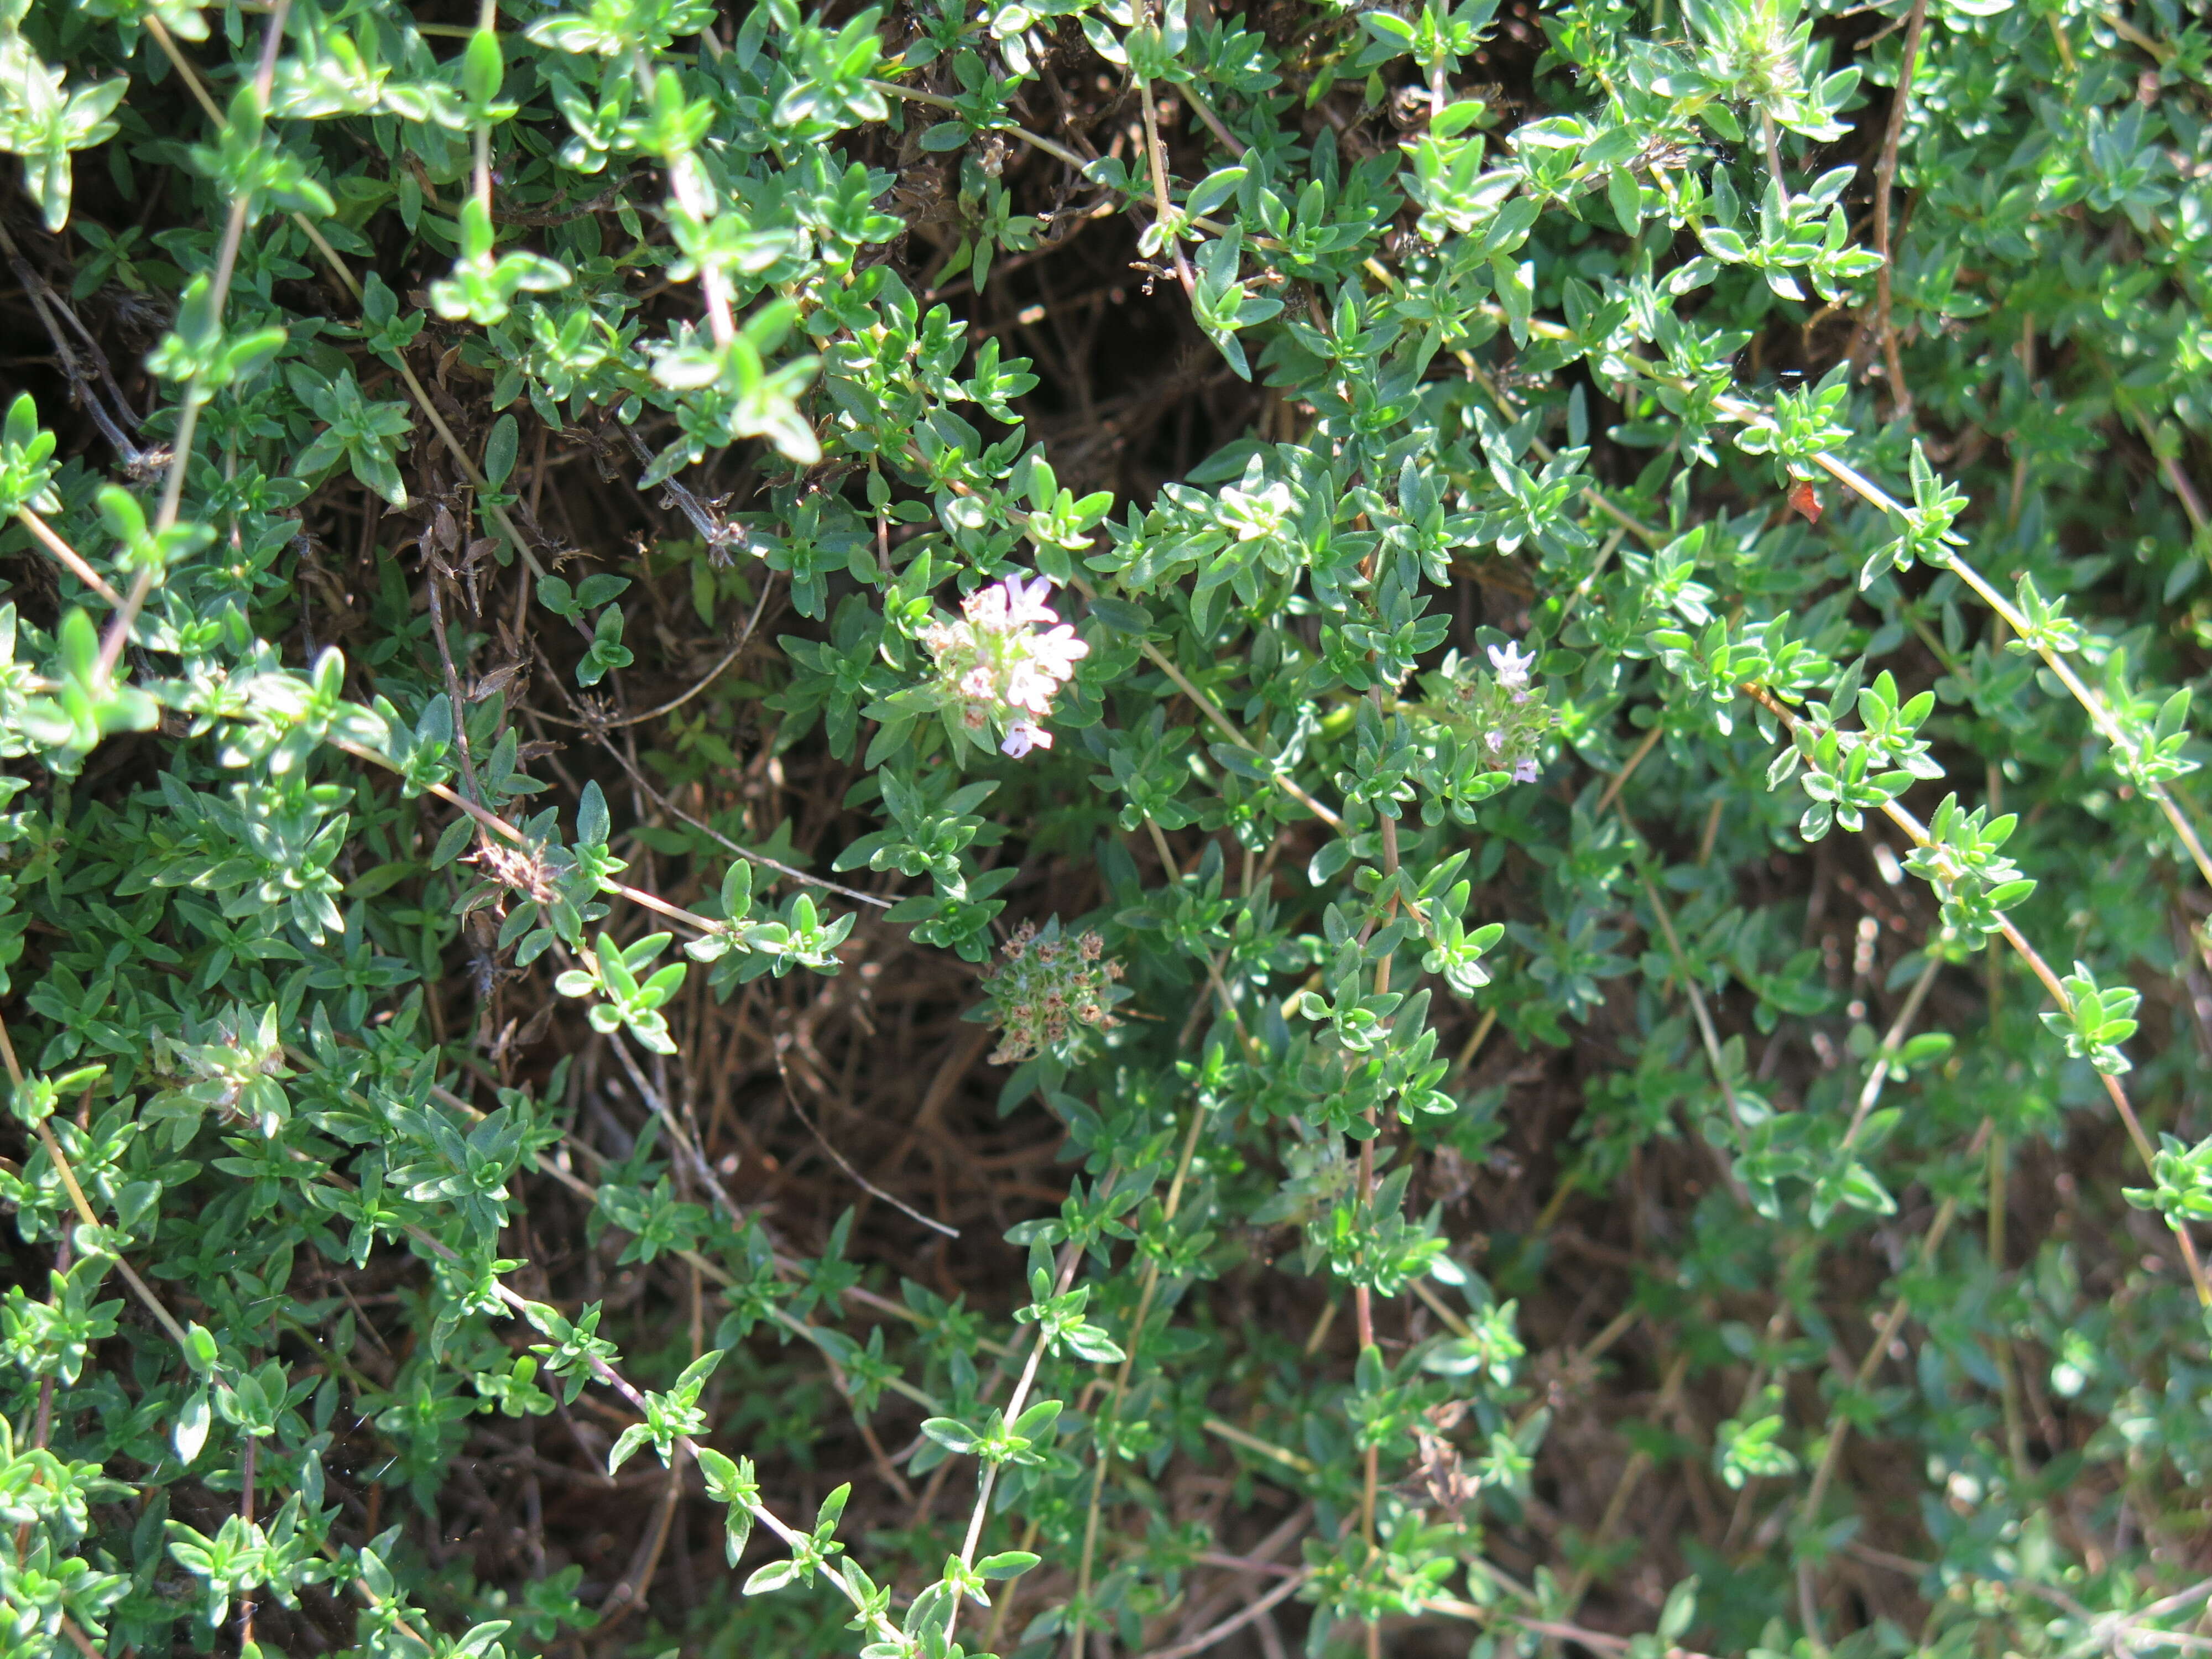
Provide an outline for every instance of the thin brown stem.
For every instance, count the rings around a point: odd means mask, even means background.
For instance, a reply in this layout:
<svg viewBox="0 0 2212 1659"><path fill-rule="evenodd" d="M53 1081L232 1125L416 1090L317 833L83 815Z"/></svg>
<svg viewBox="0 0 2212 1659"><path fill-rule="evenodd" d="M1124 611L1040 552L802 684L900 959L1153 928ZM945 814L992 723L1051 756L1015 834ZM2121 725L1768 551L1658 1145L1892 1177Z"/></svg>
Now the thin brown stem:
<svg viewBox="0 0 2212 1659"><path fill-rule="evenodd" d="M994 129L1004 132L1083 173L1091 164L1085 159L1055 141L1017 126ZM878 94L957 112L960 107L955 100L878 79L868 79L863 84Z"/></svg>
<svg viewBox="0 0 2212 1659"><path fill-rule="evenodd" d="M112 586L78 555L35 511L27 506L18 509L15 517L56 561L112 606L120 608L126 602Z"/></svg>
<svg viewBox="0 0 2212 1659"><path fill-rule="evenodd" d="M1849 1433L1850 1419L1843 1414L1840 1400L1831 1418L1822 1455L1808 1492L1798 1511L1804 1525L1816 1525L1823 1500ZM1852 1380L1851 1392L1863 1393L1902 1324L1908 1310L1908 1298L1900 1293L1887 1311ZM1959 1200L1954 1197L1944 1200L1922 1243L1917 1267L1924 1272L1933 1261L1956 1215ZM1985 1118L1967 1148L1968 1158L1979 1156L1991 1133L1992 1126Z"/></svg>
<svg viewBox="0 0 2212 1659"><path fill-rule="evenodd" d="M1312 1569L1299 1569L1293 1576L1283 1579L1274 1589L1227 1619L1182 1643L1154 1650L1146 1656L1146 1659L1194 1659L1267 1614L1304 1586L1312 1576Z"/></svg>
<svg viewBox="0 0 2212 1659"><path fill-rule="evenodd" d="M1890 1070L1890 1062L1898 1055L1941 967L1942 960L1932 953L1909 993L1904 1006L1874 1058L1851 1120L1836 1155L1838 1160L1850 1152L1861 1129L1879 1099Z"/></svg>
<svg viewBox="0 0 2212 1659"><path fill-rule="evenodd" d="M1568 1583L1560 1604L1570 1618L1589 1590L1594 1577L1594 1559L1621 1523L1632 1493L1652 1466L1652 1458L1640 1448L1632 1454L1618 1480L1595 1530L1592 1534L1583 1565L1577 1568ZM1669 1365L1650 1417L1655 1421L1673 1411L1687 1373L1688 1354L1679 1354Z"/></svg>
<svg viewBox="0 0 2212 1659"><path fill-rule="evenodd" d="M41 1121L34 1127L36 1134L52 1162L80 1220L88 1227L97 1229L100 1224L49 1121ZM129 1262L118 1255L114 1259L118 1269L137 1297L188 1358L191 1351L185 1332ZM20 1099L25 1079L4 1020L0 1020L0 1060Z"/></svg>
<svg viewBox="0 0 2212 1659"><path fill-rule="evenodd" d="M157 540L174 526L179 517L199 410L209 392L202 375L195 374L187 384L181 400L170 461L152 531ZM251 208L250 192L234 200L227 217L205 301L210 322L219 328ZM126 598L111 620L101 644L99 671L103 678L112 675L159 574L150 563L141 568ZM265 109L272 89L277 56L289 7L289 0L275 0L265 21L254 83L259 102Z"/></svg>
<svg viewBox="0 0 2212 1659"><path fill-rule="evenodd" d="M1902 372L1900 353L1892 315L1893 258L1892 221L1892 201L1903 126L1907 111L1926 13L1926 0L1915 0L1908 17L1897 76L1876 173L1874 231L1881 263L1876 272L1876 325L1895 416L1910 419L1913 401Z"/></svg>
<svg viewBox="0 0 2212 1659"><path fill-rule="evenodd" d="M1164 251L1171 256L1173 269L1188 298L1195 298L1195 281L1182 253L1164 167L1164 153L1150 82L1139 76L1134 79L1142 115L1142 125L1156 215Z"/></svg>
<svg viewBox="0 0 2212 1659"><path fill-rule="evenodd" d="M1103 1491L1115 1455L1110 1443L1100 1443L1087 1510L1083 1547L1079 1566L1076 1619L1071 1638L1071 1659L1084 1659L1089 1624L1084 1615L1089 1595L1102 1510ZM1106 1407L1095 1421L1111 1419L1127 1393L1160 1277L1157 1262L1146 1262L1137 1310L1128 1329L1128 1341ZM1211 1114L1202 1106L1194 1103L1191 1120L1163 1208L1164 1218L1171 1224L1179 1209L1188 1175L1204 1125Z"/></svg>
<svg viewBox="0 0 2212 1659"><path fill-rule="evenodd" d="M239 1516L243 1524L250 1528L254 1523L258 1475L258 1437L248 1431L242 1451ZM253 1642L253 1625L256 1603L250 1589L240 1595L240 1639L241 1652L251 1651Z"/></svg>
<svg viewBox="0 0 2212 1659"><path fill-rule="evenodd" d="M432 568L426 572L428 602L433 632L451 705L456 753L470 798L482 806L485 799L476 774L466 726L467 703L463 695L450 643L442 601L443 574L436 566L434 555Z"/></svg>
<svg viewBox="0 0 2212 1659"><path fill-rule="evenodd" d="M1231 134L1194 83L1188 83L1178 87L1178 94L1199 117L1212 135L1234 158L1241 161L1246 153L1246 146Z"/></svg>
<svg viewBox="0 0 2212 1659"><path fill-rule="evenodd" d="M1593 817L1601 816L1615 802L1626 783L1660 741L1664 731L1664 714L1656 711L1653 724L1644 738L1622 766L1609 781L1595 808Z"/></svg>

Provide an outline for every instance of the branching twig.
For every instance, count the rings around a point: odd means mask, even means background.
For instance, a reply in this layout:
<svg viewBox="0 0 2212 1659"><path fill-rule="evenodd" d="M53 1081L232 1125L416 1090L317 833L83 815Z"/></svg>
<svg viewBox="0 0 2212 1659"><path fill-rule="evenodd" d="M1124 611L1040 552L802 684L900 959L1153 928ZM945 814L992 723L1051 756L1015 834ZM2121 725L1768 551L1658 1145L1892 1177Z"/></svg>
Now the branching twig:
<svg viewBox="0 0 2212 1659"><path fill-rule="evenodd" d="M599 733L643 724L672 713L702 693L744 652L769 597L770 584L763 580L762 591L743 632L722 657L687 690L672 700L644 712L598 722L579 718L569 718L543 710L536 711L541 717L563 726Z"/></svg>
<svg viewBox="0 0 2212 1659"><path fill-rule="evenodd" d="M3 226L0 226L0 246L50 340L75 402L84 409L125 465L135 472L150 459L125 429L140 422L114 379L112 367L90 331L21 252ZM91 359L97 382L79 366L75 350L64 337L64 322L82 340ZM111 412L102 394L112 398L116 412Z"/></svg>
<svg viewBox="0 0 2212 1659"><path fill-rule="evenodd" d="M726 850L787 878L878 908L890 908L898 899L872 894L796 869L767 854L745 848L672 803L644 775L624 752L605 736L605 728L586 719L580 724L596 738L655 806L710 837ZM556 675L554 679L579 715L589 715ZM545 662L550 674L555 672L540 651L540 660Z"/></svg>
<svg viewBox="0 0 2212 1659"><path fill-rule="evenodd" d="M2071 998L2049 965L2008 919L2000 918L2000 931L2007 942L2033 972L2063 1015L2070 1020L2075 1007ZM2136 1116L2124 1089L2115 1076L2100 1071L2100 1076L2145 1169L2154 1169L2156 1153ZM2200 1305L2212 1308L2212 1289L2192 1237L2178 1220L2172 1226ZM1882 803L1884 815L1905 832L1917 848L1932 845L1927 830L1912 813L1894 801ZM1747 685L1741 689L1793 732L1798 718L1762 688Z"/></svg>
<svg viewBox="0 0 2212 1659"><path fill-rule="evenodd" d="M2073 696L2112 750L2124 762L2133 761L2136 753L2102 699L2080 676L2065 653L2052 647L2026 617L1968 561L1954 552L1945 563L1985 605L2024 640L2033 641L2039 655ZM2190 817L2160 782L2147 780L2139 785L2158 804L2209 886L2212 886L2212 860ZM1910 518L1907 508L1838 457L1823 453L1814 458L1816 464L1861 498L1903 520Z"/></svg>

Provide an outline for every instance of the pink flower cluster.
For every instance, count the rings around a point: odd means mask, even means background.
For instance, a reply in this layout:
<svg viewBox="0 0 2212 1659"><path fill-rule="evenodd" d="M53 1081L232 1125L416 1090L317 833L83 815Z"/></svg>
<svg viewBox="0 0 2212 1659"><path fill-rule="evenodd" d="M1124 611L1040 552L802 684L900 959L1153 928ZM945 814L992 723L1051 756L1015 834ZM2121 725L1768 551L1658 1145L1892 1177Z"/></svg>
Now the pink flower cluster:
<svg viewBox="0 0 2212 1659"><path fill-rule="evenodd" d="M1042 726L1059 688L1073 677L1075 665L1090 648L1051 607L1049 579L1012 577L975 591L963 602L961 620L932 623L921 635L934 662L940 692L969 733L1000 731L1000 750L1016 759L1053 744L1052 734Z"/></svg>

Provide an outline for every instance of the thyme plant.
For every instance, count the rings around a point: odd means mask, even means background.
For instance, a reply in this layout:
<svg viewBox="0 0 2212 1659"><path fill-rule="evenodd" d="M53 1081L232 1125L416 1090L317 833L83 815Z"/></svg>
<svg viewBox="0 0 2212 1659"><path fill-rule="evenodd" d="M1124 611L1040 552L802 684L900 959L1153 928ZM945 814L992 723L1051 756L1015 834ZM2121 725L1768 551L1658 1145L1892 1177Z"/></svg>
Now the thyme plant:
<svg viewBox="0 0 2212 1659"><path fill-rule="evenodd" d="M0 1650L10 1654L1139 1656L1221 1654L2070 1655L2201 1646L2212 1293L2192 1228L2212 1218L2212 888L2191 701L2212 659L2212 30L2176 0L1018 0L802 7L797 0L0 0L9 356L0 445L0 1038L13 1273L0 1307Z"/></svg>

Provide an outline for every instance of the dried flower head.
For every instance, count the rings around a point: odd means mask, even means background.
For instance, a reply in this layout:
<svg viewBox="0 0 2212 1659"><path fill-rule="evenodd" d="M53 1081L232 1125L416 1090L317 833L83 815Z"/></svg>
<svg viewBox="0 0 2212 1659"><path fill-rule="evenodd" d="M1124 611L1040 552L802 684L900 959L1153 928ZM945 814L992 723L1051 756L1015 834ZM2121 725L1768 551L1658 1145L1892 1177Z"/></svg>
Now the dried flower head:
<svg viewBox="0 0 2212 1659"><path fill-rule="evenodd" d="M1104 1031L1118 1024L1110 1006L1127 994L1115 986L1124 972L1121 963L1105 957L1103 940L1092 931L1071 938L1064 935L1055 916L1040 930L1034 923L1024 922L1003 948L1003 960L982 981L993 1006L988 1018L1003 1030L1001 1040L990 1058L994 1064L1017 1064L1043 1053L1071 1060L1090 1030Z"/></svg>
<svg viewBox="0 0 2212 1659"><path fill-rule="evenodd" d="M551 875L543 860L532 850L517 849L484 836L471 858L492 878L527 898L542 904L550 902L554 896Z"/></svg>

